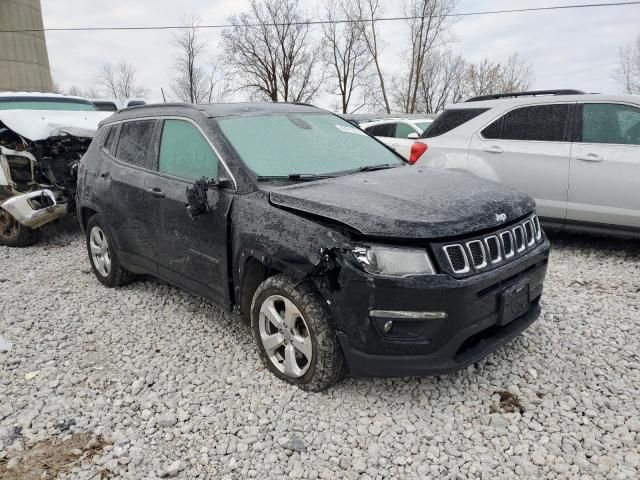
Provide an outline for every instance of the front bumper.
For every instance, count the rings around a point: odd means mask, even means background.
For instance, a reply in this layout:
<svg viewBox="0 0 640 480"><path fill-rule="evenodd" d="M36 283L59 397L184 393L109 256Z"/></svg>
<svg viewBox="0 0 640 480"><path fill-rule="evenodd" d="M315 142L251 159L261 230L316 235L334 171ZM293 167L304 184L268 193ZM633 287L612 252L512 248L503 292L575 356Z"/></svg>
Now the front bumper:
<svg viewBox="0 0 640 480"><path fill-rule="evenodd" d="M457 370L477 361L517 336L534 322L540 315L539 304L548 262L549 242L545 239L540 245L521 258L494 270L462 279L457 279L445 274L398 279L372 277L345 263L339 277L340 289L333 294L332 308L338 336L351 374L355 376L414 376L437 375ZM502 303L505 290L524 283L528 284L528 310L511 321L504 321ZM446 318L411 319L383 318L371 315L371 310L446 313ZM385 332L384 324L391 320L395 324L389 332Z"/></svg>
<svg viewBox="0 0 640 480"><path fill-rule="evenodd" d="M53 192L47 189L44 189L33 192L17 195L10 198L1 203L0 207L7 211L17 221L24 226L36 229L56 220L67 214L67 203L58 203Z"/></svg>

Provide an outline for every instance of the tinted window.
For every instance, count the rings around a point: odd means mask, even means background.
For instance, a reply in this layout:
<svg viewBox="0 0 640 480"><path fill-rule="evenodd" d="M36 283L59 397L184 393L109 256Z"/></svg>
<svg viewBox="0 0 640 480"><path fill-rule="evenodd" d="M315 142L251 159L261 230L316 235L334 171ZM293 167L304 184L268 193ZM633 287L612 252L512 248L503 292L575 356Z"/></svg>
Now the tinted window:
<svg viewBox="0 0 640 480"><path fill-rule="evenodd" d="M95 106L96 106L98 110L103 111L114 112L118 110L116 105L114 103L110 102L93 102Z"/></svg>
<svg viewBox="0 0 640 480"><path fill-rule="evenodd" d="M160 149L158 170L168 174L188 179L197 180L203 177L217 179L219 159L207 141L198 129L189 122L181 120L166 120L164 124Z"/></svg>
<svg viewBox="0 0 640 480"><path fill-rule="evenodd" d="M295 114L277 114L222 118L218 120L222 132L247 166L259 176L287 176L291 174L328 174L381 164L395 164L399 166L404 163L398 156L354 126L334 115L321 113L299 113ZM247 140L247 132L250 132L250 141Z"/></svg>
<svg viewBox="0 0 640 480"><path fill-rule="evenodd" d="M448 132L464 124L490 109L476 108L470 108L468 109L455 109L447 110L438 117L435 120L428 129L428 130L423 133L422 138L430 138L438 136Z"/></svg>
<svg viewBox="0 0 640 480"><path fill-rule="evenodd" d="M383 124L370 127L366 129L367 133L377 137L394 137L395 135L396 123L389 123L387 124Z"/></svg>
<svg viewBox="0 0 640 480"><path fill-rule="evenodd" d="M497 138L512 140L549 141L562 141L564 138L565 127L568 114L569 105L542 105L519 108L508 113L503 117L501 134ZM495 133L490 130L490 133Z"/></svg>
<svg viewBox="0 0 640 480"><path fill-rule="evenodd" d="M409 134L413 133L417 133L414 128L406 124L402 123L398 123L396 128L395 137L398 138L407 139Z"/></svg>
<svg viewBox="0 0 640 480"><path fill-rule="evenodd" d="M503 121L504 117L502 117L497 120L484 129L483 129L481 133L484 138L489 139L499 139L501 134Z"/></svg>
<svg viewBox="0 0 640 480"><path fill-rule="evenodd" d="M118 125L114 125L110 127L107 127L108 129L107 135L104 143L103 148L108 152L112 154L114 153L115 142L117 135Z"/></svg>
<svg viewBox="0 0 640 480"><path fill-rule="evenodd" d="M588 143L631 144L636 145L640 145L640 109L625 105L607 104L585 104L583 107L583 118L582 141Z"/></svg>
<svg viewBox="0 0 640 480"><path fill-rule="evenodd" d="M144 121L135 121L122 123L117 147L116 156L119 159L130 164L146 168L152 168L152 160L151 153L153 150L153 136L155 120L148 120Z"/></svg>

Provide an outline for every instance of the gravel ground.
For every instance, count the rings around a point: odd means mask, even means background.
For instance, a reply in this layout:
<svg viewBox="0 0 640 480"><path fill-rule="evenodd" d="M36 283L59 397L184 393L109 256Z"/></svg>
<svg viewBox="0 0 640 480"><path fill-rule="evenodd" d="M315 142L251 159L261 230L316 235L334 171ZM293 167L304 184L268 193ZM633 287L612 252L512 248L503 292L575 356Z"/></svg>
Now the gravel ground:
<svg viewBox="0 0 640 480"><path fill-rule="evenodd" d="M84 457L59 478L107 478L110 472L120 478L315 478L636 478L640 477L640 243L556 235L543 303L543 316L526 334L473 367L446 377L418 379L350 379L322 394L307 393L276 380L260 365L249 327L202 300L153 279L145 279L117 291L103 288L91 273L80 234L71 222L49 230L43 243L21 251L0 247L0 336L14 344L9 352L0 353L0 461L15 467L23 448L37 441L71 439L71 434L90 433L108 438L113 444Z"/></svg>

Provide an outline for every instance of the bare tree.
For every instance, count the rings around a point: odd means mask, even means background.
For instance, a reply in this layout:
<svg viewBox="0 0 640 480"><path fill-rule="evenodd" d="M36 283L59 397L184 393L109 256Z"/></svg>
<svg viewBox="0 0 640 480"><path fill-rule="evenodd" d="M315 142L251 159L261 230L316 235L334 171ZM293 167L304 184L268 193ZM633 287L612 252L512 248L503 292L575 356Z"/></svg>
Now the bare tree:
<svg viewBox="0 0 640 480"><path fill-rule="evenodd" d="M239 79L237 89L249 89L258 97L276 101L309 101L317 92L321 83L316 77L316 62L317 50L312 44L310 33L311 26L305 23L305 19L299 9L298 0L250 0L249 11L238 16L230 17L229 23L236 25L223 31L222 36L225 63L229 66L230 73Z"/></svg>
<svg viewBox="0 0 640 480"><path fill-rule="evenodd" d="M446 105L462 101L466 95L467 89L466 77L468 65L461 56L447 50L430 52L425 60L421 77L419 94L416 110L422 113L436 113L442 111Z"/></svg>
<svg viewBox="0 0 640 480"><path fill-rule="evenodd" d="M534 75L532 67L517 53L514 53L508 58L506 63L502 65L500 90L503 92L520 92L529 90L534 80Z"/></svg>
<svg viewBox="0 0 640 480"><path fill-rule="evenodd" d="M477 96L486 95L494 93L499 93L501 81L501 65L498 63L491 62L487 57L477 64L470 64L467 75L467 83L470 96Z"/></svg>
<svg viewBox="0 0 640 480"><path fill-rule="evenodd" d="M382 68L380 57L385 45L380 36L377 26L377 17L383 15L383 8L380 4L380 0L354 0L358 15L363 21L359 23L362 29L363 36L374 66L379 86L379 91L375 88L370 88L368 93L369 97L373 98L373 103L382 107L386 113L391 113L391 108L387 91L385 75Z"/></svg>
<svg viewBox="0 0 640 480"><path fill-rule="evenodd" d="M65 92L69 95L82 97L87 98L96 98L100 97L100 93L97 91L95 87L90 87L86 89L73 85ZM61 91L60 93L65 93Z"/></svg>
<svg viewBox="0 0 640 480"><path fill-rule="evenodd" d="M622 88L622 92L629 94L640 94L640 35L635 44L620 48L619 52L618 65L613 76L618 82Z"/></svg>
<svg viewBox="0 0 640 480"><path fill-rule="evenodd" d="M395 97L401 99L401 107L405 113L414 113L417 107L418 95L424 63L429 53L440 48L448 39L446 34L454 19L451 15L456 6L457 0L404 0L404 12L410 28L410 47L407 60L408 66L408 71L402 80L395 84L405 89Z"/></svg>
<svg viewBox="0 0 640 480"><path fill-rule="evenodd" d="M174 39L174 45L177 49L177 53L175 57L175 69L176 73L171 86L173 93L179 101L196 104L202 103L208 99L208 75L198 63L205 47L204 43L198 38L198 20L194 18L188 21L185 26L181 31Z"/></svg>
<svg viewBox="0 0 640 480"><path fill-rule="evenodd" d="M331 81L330 92L340 97L340 103L339 108L342 113L349 113L349 109L355 96L368 84L369 70L371 63L371 58L358 17L359 11L353 8L350 0L324 0L323 20L329 23L322 24L322 52L323 62L327 68L327 79ZM350 20L345 23L337 23L338 19ZM365 103L361 103L354 111L363 107Z"/></svg>
<svg viewBox="0 0 640 480"><path fill-rule="evenodd" d="M116 99L124 99L134 97L143 96L147 94L147 89L136 84L136 69L123 58L115 67L110 63L104 63L96 79L96 83L106 92L106 95Z"/></svg>
<svg viewBox="0 0 640 480"><path fill-rule="evenodd" d="M479 63L470 66L467 73L467 81L468 93L473 96L487 95L497 93L504 93L524 91L528 90L533 82L534 74L530 65L516 53L510 56L505 64L498 62L493 62L486 58Z"/></svg>

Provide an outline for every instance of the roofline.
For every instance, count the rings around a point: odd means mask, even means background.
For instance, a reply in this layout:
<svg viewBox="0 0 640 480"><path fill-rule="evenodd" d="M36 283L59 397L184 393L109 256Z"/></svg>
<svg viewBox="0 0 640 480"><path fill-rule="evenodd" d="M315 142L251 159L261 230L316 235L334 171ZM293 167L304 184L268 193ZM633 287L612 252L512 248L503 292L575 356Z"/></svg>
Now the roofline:
<svg viewBox="0 0 640 480"><path fill-rule="evenodd" d="M556 90L540 90L517 92L494 94L472 97L466 100L466 102L472 102L488 100L492 100L506 98L515 98L529 96L538 96L561 95L579 95L586 94L586 92L573 89L558 89Z"/></svg>

